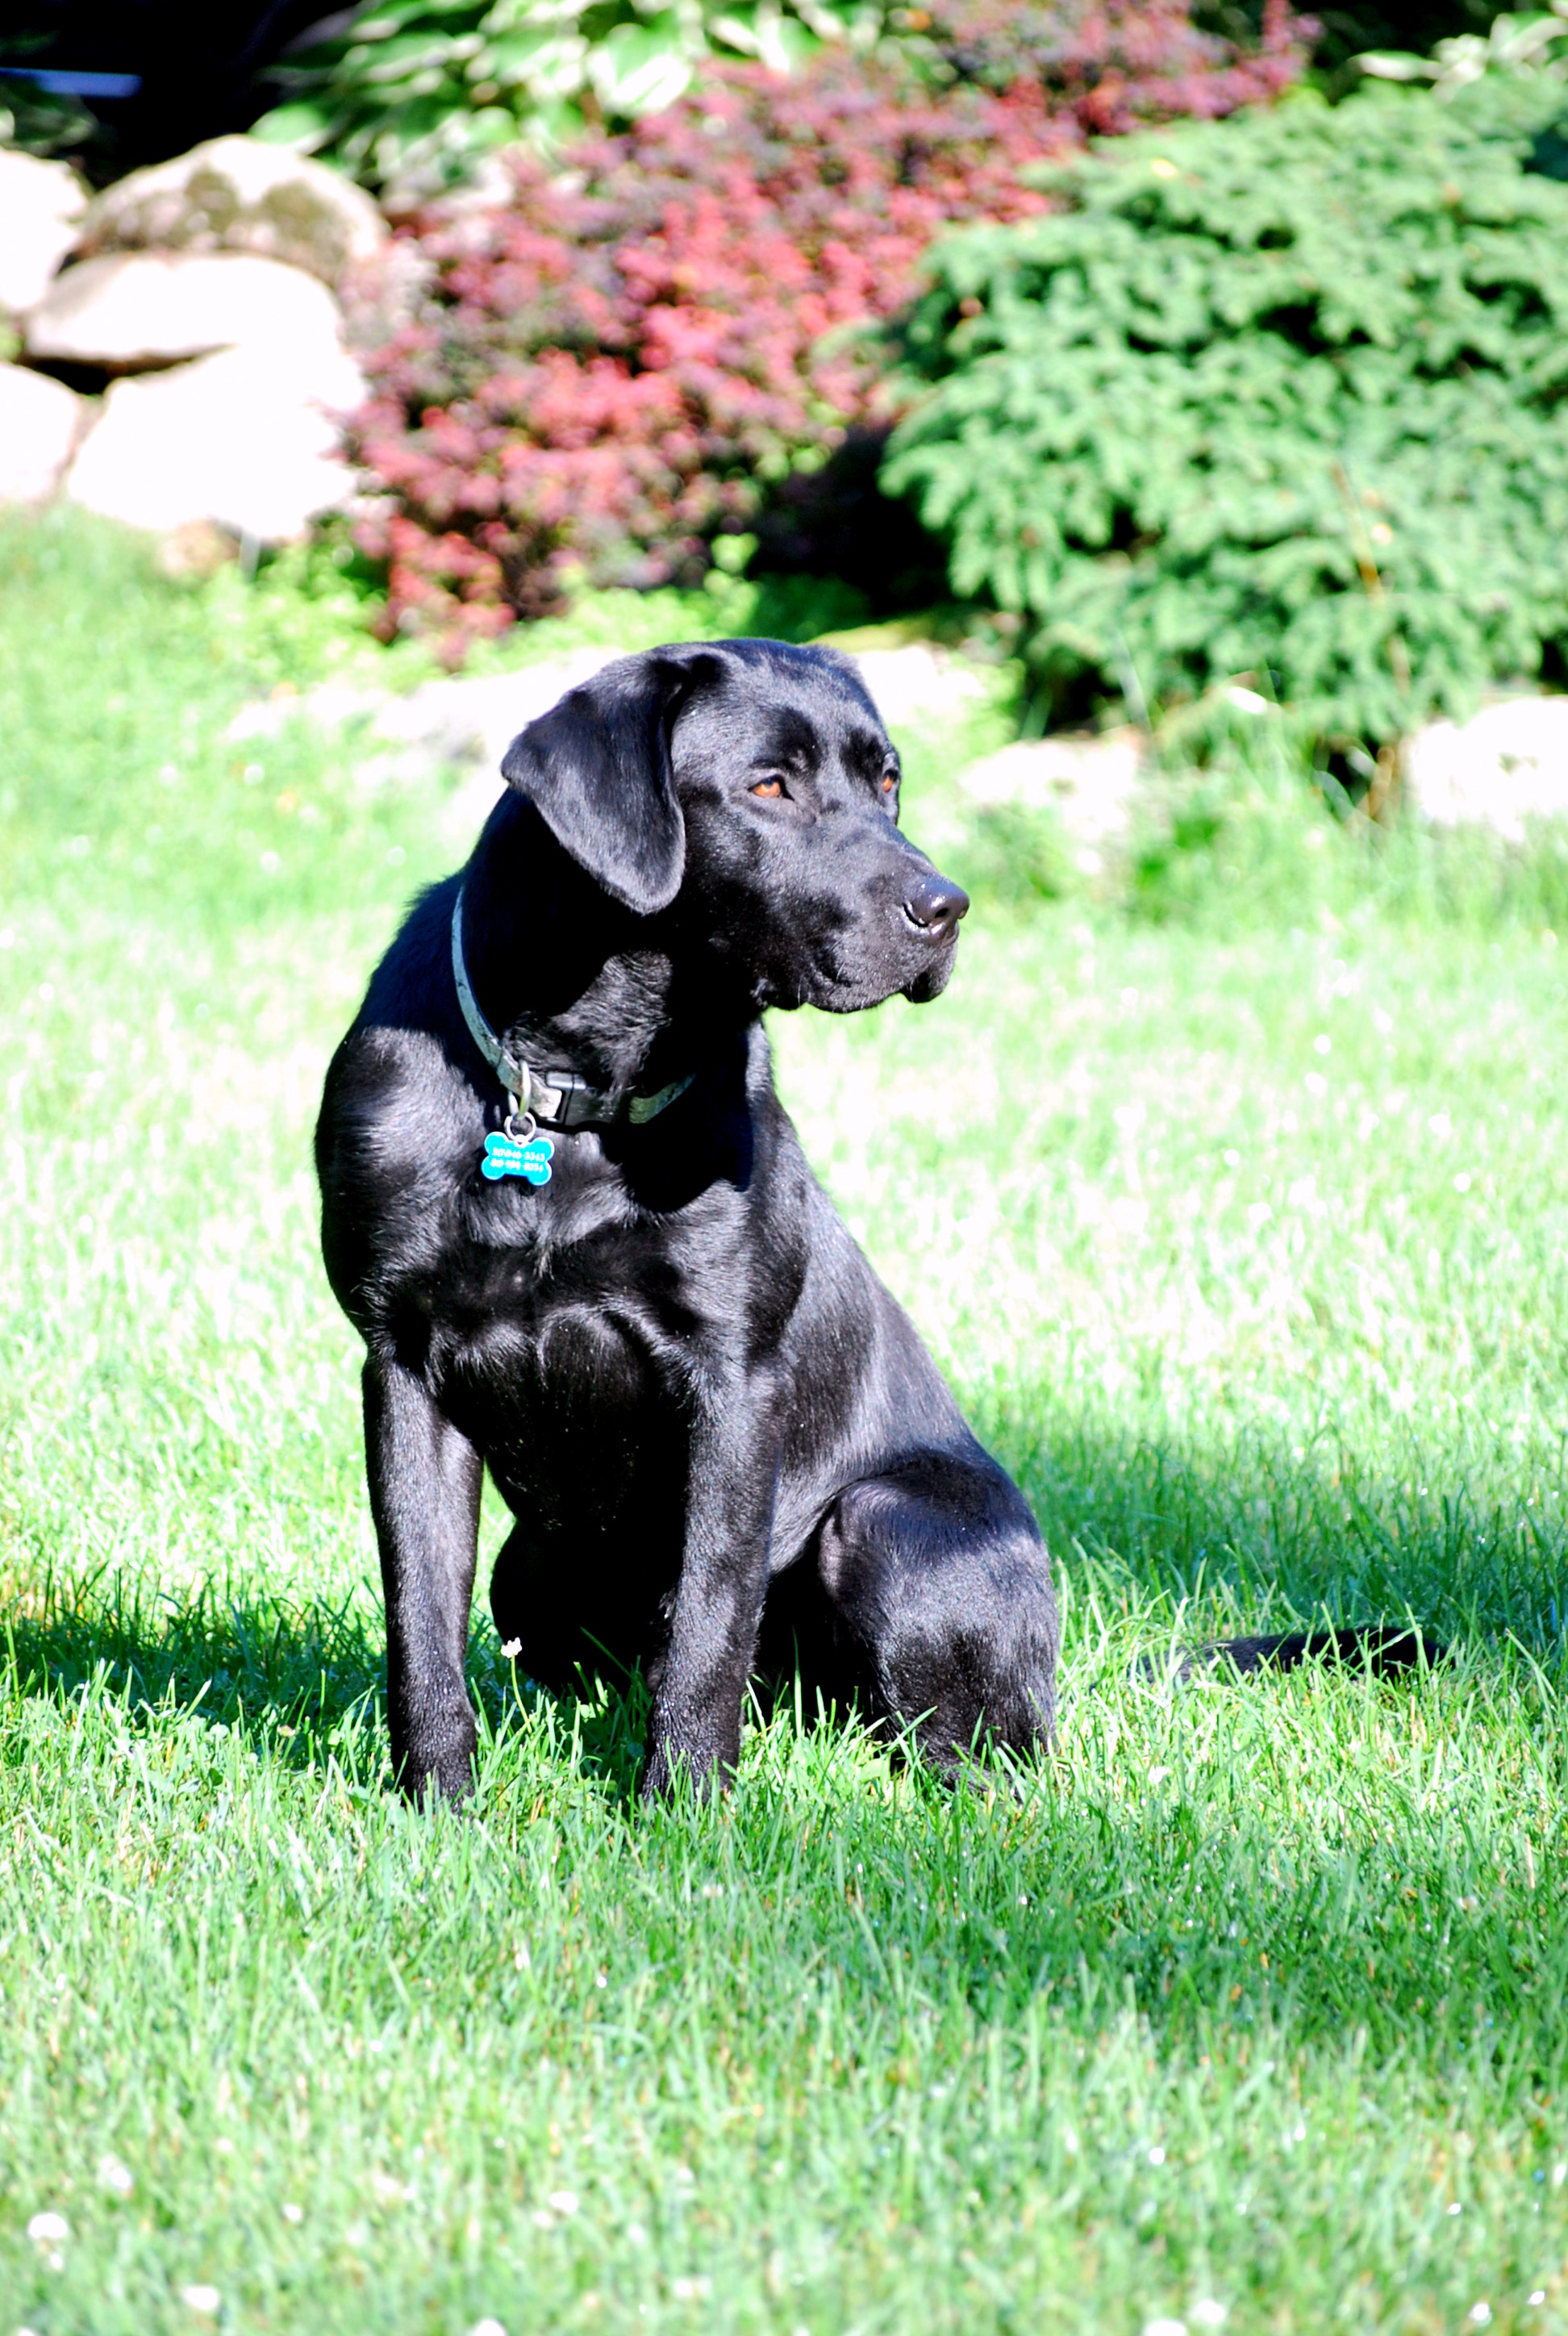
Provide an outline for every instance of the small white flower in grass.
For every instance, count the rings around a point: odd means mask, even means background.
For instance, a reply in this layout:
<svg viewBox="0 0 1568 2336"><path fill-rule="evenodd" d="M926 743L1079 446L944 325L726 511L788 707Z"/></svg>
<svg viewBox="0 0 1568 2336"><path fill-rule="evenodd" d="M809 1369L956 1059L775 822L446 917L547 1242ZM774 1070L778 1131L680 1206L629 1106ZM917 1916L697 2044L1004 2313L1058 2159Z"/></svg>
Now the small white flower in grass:
<svg viewBox="0 0 1568 2336"><path fill-rule="evenodd" d="M706 2276L680 2276L671 2280L671 2295L677 2301L697 2301L706 2298L710 2292L711 2282Z"/></svg>
<svg viewBox="0 0 1568 2336"><path fill-rule="evenodd" d="M1535 2307L1544 2303L1545 2300L1545 2291L1538 2289L1530 2292L1528 2302L1530 2306Z"/></svg>
<svg viewBox="0 0 1568 2336"><path fill-rule="evenodd" d="M99 2184L116 2196L122 2198L130 2196L134 2187L134 2179L130 2170L118 2156L111 2153L101 2158L98 2172Z"/></svg>
<svg viewBox="0 0 1568 2336"><path fill-rule="evenodd" d="M476 2323L471 2332L471 2336L507 2336L502 2323L492 2317L486 2317Z"/></svg>
<svg viewBox="0 0 1568 2336"><path fill-rule="evenodd" d="M1456 2216L1462 2212L1461 2202L1455 2201L1450 2203L1446 2211L1449 2216Z"/></svg>
<svg viewBox="0 0 1568 2336"><path fill-rule="evenodd" d="M521 1641L520 1638L512 1638L503 1642L501 1649L502 1656L508 1660L515 1660L521 1652Z"/></svg>
<svg viewBox="0 0 1568 2336"><path fill-rule="evenodd" d="M1188 2336L1186 2322L1179 2319L1157 2318L1144 2324L1143 2336Z"/></svg>
<svg viewBox="0 0 1568 2336"><path fill-rule="evenodd" d="M1568 2164L1557 2163L1552 2169L1551 2181L1553 2188L1561 2188L1568 2178Z"/></svg>
<svg viewBox="0 0 1568 2336"><path fill-rule="evenodd" d="M1157 1766L1148 1770L1147 1782L1152 1786L1158 1785L1167 1780L1173 1773L1169 1767Z"/></svg>
<svg viewBox="0 0 1568 2336"><path fill-rule="evenodd" d="M1227 2316L1227 2306L1214 2298L1202 2298L1193 2302L1189 2311L1189 2320L1202 2327L1213 2329L1222 2326Z"/></svg>
<svg viewBox="0 0 1568 2336"><path fill-rule="evenodd" d="M1156 2167L1161 2166L1165 2163L1166 2153L1163 2146L1156 2145L1149 2149L1147 2154L1149 2165Z"/></svg>
<svg viewBox="0 0 1568 2336"><path fill-rule="evenodd" d="M579 2201L577 2194L568 2189L559 2189L549 2194L546 2202L552 2214L563 2219L570 2218L579 2212Z"/></svg>
<svg viewBox="0 0 1568 2336"><path fill-rule="evenodd" d="M291 2224L297 2225L302 2223L304 2216L304 2210L300 2205L291 2201L284 2204L281 2209L283 2218Z"/></svg>
<svg viewBox="0 0 1568 2336"><path fill-rule="evenodd" d="M1328 1033L1320 1033L1313 1038L1313 1046L1315 1053L1320 1056L1327 1056L1331 1053L1332 1042Z"/></svg>
<svg viewBox="0 0 1568 2336"><path fill-rule="evenodd" d="M27 2237L35 2244L43 2246L63 2244L70 2237L69 2224L64 2216L52 2209L34 2214L27 2225Z"/></svg>
<svg viewBox="0 0 1568 2336"><path fill-rule="evenodd" d="M204 2316L215 2316L221 2307L221 2294L216 2287L205 2282L194 2282L181 2289L181 2300L190 2311Z"/></svg>
<svg viewBox="0 0 1568 2336"><path fill-rule="evenodd" d="M647 2243L648 2235L646 2227L638 2222L634 2221L627 2224L624 2234L628 2243L635 2246L641 2246Z"/></svg>
<svg viewBox="0 0 1568 2336"><path fill-rule="evenodd" d="M1467 1192L1471 1188L1472 1180L1468 1172L1459 1172L1453 1177L1453 1186L1456 1192L1461 1193Z"/></svg>
<svg viewBox="0 0 1568 2336"><path fill-rule="evenodd" d="M1305 1088L1313 1097L1320 1099L1328 1093L1328 1083L1323 1074L1315 1071L1307 1073L1304 1081Z"/></svg>
<svg viewBox="0 0 1568 2336"><path fill-rule="evenodd" d="M1492 2310L1488 2302L1482 2300L1473 2304L1467 2316L1470 2323L1479 2327L1484 2327L1489 2324L1493 2317Z"/></svg>

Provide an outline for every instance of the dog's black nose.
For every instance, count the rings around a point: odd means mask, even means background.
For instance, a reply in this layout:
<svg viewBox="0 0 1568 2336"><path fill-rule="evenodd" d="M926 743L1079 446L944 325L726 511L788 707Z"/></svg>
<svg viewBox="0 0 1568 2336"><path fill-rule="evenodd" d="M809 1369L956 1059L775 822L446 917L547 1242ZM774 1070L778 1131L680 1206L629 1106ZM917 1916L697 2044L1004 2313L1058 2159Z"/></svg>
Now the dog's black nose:
<svg viewBox="0 0 1568 2336"><path fill-rule="evenodd" d="M959 886L934 871L918 876L906 892L903 906L910 921L934 941L949 939L970 905L969 897Z"/></svg>

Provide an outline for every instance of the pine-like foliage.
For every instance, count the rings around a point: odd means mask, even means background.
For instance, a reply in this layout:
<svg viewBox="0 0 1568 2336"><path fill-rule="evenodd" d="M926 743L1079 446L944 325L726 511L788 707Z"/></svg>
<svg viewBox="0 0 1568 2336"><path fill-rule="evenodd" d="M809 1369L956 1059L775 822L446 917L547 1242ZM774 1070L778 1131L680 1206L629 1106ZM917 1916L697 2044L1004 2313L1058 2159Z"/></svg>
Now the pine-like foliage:
<svg viewBox="0 0 1568 2336"><path fill-rule="evenodd" d="M955 233L934 253L935 281L908 335L912 369L933 388L898 430L882 478L949 540L952 584L1022 617L1021 642L1057 703L1089 682L1167 703L1242 673L1298 705L1319 733L1389 741L1437 706L1460 711L1487 680L1535 673L1568 644L1568 188L1530 167L1544 118L1541 91L1480 87L1445 105L1426 92L1370 88L1336 110L1305 100L1215 127L1184 122L1038 175L1063 208L1017 226Z"/></svg>
<svg viewBox="0 0 1568 2336"><path fill-rule="evenodd" d="M1033 0L959 1L933 28L930 72L828 50L790 78L754 66L710 67L696 95L618 138L582 144L565 180L518 155L507 201L434 207L404 229L428 266L427 289L407 327L367 359L375 394L355 425L364 470L385 492L359 530L363 548L388 565L391 621L462 641L550 607L571 571L640 585L700 579L717 537L758 534L774 565L847 573L896 555L897 519L873 495L876 453L891 412L879 394L889 355L879 330L911 301L931 238L957 220L1015 219L1044 207L1019 172L1098 131L1193 110L1220 112L1277 92L1300 65L1295 19L1271 0L1261 44L1246 55L1193 28L1191 0L1124 0L1102 15L1074 14L1047 83ZM954 50L970 39L972 78L935 90L938 36Z"/></svg>

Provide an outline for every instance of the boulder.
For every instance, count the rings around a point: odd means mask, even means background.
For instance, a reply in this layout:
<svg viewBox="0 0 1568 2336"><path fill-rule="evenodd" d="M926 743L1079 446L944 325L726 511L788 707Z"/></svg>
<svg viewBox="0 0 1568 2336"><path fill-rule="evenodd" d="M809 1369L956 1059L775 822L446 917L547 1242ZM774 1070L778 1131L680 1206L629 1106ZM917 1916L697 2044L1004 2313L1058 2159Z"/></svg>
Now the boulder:
<svg viewBox="0 0 1568 2336"><path fill-rule="evenodd" d="M1415 735L1406 749L1405 790L1418 813L1440 824L1484 823L1512 842L1524 842L1531 820L1568 818L1568 696L1518 696L1495 702L1461 725L1439 719Z"/></svg>
<svg viewBox="0 0 1568 2336"><path fill-rule="evenodd" d="M156 249L200 254L244 254L282 262L308 272L336 290L351 264L372 258L387 238L387 230L374 203L362 190L332 170L287 149L239 134L206 141L181 157L135 171L98 196L92 204L74 247L81 257Z"/></svg>
<svg viewBox="0 0 1568 2336"><path fill-rule="evenodd" d="M1092 844L1112 842L1125 832L1130 822L1141 777L1146 741L1138 730L1126 726L1102 734L1061 734L1032 742L1018 741L970 765L959 775L960 787L982 806L1011 806L1057 812L1071 832Z"/></svg>
<svg viewBox="0 0 1568 2336"><path fill-rule="evenodd" d="M0 364L0 501L36 501L50 496L69 460L82 423L85 403L56 381L8 364Z"/></svg>
<svg viewBox="0 0 1568 2336"><path fill-rule="evenodd" d="M332 295L315 277L277 261L237 254L123 254L97 257L65 269L27 319L26 351L34 359L96 366L118 373L149 369L245 342L273 350L298 348L310 364L337 346L339 315Z"/></svg>
<svg viewBox="0 0 1568 2336"><path fill-rule="evenodd" d="M989 691L985 674L935 644L917 641L892 647L857 646L854 633L833 637L852 656L885 723L893 730L916 720L959 714L970 703L983 700Z"/></svg>
<svg viewBox="0 0 1568 2336"><path fill-rule="evenodd" d="M10 149L0 149L0 308L21 314L30 310L41 300L58 265L73 245L87 198L69 167Z"/></svg>
<svg viewBox="0 0 1568 2336"><path fill-rule="evenodd" d="M176 369L114 381L103 400L102 417L83 445L63 484L72 501L106 516L164 534L205 520L268 543L301 536L312 518L344 502L354 492L355 479L341 454L336 414L362 402L365 384L355 365L335 347L306 367L297 348L275 351L253 345L219 351Z"/></svg>

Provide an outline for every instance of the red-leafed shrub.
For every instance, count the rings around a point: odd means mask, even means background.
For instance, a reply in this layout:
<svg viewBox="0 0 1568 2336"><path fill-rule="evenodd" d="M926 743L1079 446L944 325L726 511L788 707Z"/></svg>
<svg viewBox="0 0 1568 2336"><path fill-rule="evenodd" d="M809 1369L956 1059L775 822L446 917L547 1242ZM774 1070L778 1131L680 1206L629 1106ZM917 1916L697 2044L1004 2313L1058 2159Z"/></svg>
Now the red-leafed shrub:
<svg viewBox="0 0 1568 2336"><path fill-rule="evenodd" d="M751 66L718 67L696 95L623 136L580 149L565 180L519 161L511 200L492 208L433 209L410 226L433 271L417 317L369 359L376 393L355 423L361 460L386 494L361 528L362 548L389 566L391 622L441 633L453 646L550 608L574 565L601 579L651 583L700 577L716 536L757 531L776 564L842 566L872 467L856 450L881 438L891 417L878 399L883 354L870 331L908 304L930 238L950 221L1015 219L1042 208L1019 170L1098 131L1178 112L1215 114L1278 90L1299 65L1295 24L1274 0L1261 49L1250 57L1195 31L1178 0L1085 15L1064 37L1063 18L984 0L958 21L930 16L924 74L829 51L790 80ZM862 530L862 581L874 579L875 534Z"/></svg>

